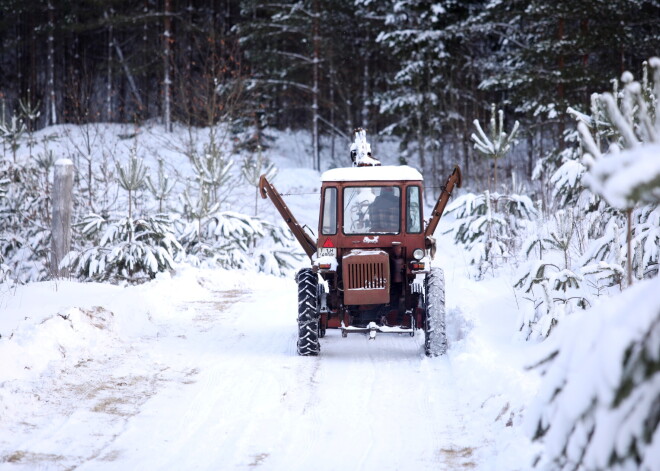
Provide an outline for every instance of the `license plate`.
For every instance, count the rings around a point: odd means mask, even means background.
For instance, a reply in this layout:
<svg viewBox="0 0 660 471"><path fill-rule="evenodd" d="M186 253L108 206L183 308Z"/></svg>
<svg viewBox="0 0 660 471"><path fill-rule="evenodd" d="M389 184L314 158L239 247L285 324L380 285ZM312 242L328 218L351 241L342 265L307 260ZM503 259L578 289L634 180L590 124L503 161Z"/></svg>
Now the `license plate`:
<svg viewBox="0 0 660 471"><path fill-rule="evenodd" d="M319 248L317 253L318 257L322 257L331 256L336 258L337 254L337 249L335 248L328 248L322 247L320 248Z"/></svg>

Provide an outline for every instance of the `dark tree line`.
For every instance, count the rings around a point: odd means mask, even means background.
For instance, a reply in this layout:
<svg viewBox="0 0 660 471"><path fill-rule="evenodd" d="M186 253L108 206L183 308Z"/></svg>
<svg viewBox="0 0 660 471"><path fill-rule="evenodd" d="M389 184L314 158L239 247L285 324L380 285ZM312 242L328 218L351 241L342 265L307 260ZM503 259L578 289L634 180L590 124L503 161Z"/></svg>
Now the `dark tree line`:
<svg viewBox="0 0 660 471"><path fill-rule="evenodd" d="M473 119L488 120L491 102L505 109L509 118L520 120L524 143L516 161L530 175L533 159L554 149L569 121L566 106L588 108L590 93L612 88L609 80L625 70L641 70L642 61L660 53L660 6L656 0L519 1L385 0L0 0L0 91L5 119L25 107L41 111L28 125L37 128L56 123L100 121L139 122L159 117L166 124L207 125L227 120L237 130L247 130L252 144L262 140L265 127L308 129L312 137L310 164L320 168L320 145L326 146L326 155L344 154L346 138L357 125L368 128L371 133L391 133L402 137L402 153L425 169L444 171L444 166L460 161L469 173L475 162L470 137Z"/></svg>
<svg viewBox="0 0 660 471"><path fill-rule="evenodd" d="M6 105L6 113L19 109L19 102L39 104L41 114L35 126L72 122L107 121L131 122L164 116L169 96L172 120L203 125L220 116L221 110L209 111L213 85L232 81L242 73L241 58L231 31L239 16L238 2L213 1L137 0L3 0L0 4L0 92Z"/></svg>

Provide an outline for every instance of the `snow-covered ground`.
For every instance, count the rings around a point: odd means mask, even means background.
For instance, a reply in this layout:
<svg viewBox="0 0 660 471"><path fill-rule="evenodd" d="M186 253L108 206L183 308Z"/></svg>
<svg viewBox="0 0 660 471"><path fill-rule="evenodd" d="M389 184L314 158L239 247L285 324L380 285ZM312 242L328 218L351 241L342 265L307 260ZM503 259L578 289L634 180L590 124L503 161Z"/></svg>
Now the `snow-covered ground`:
<svg viewBox="0 0 660 471"><path fill-rule="evenodd" d="M518 307L507 276L480 282L470 280L458 249L443 238L436 262L446 269L450 348L446 356L432 359L423 356L423 332L412 337L380 335L374 342L359 334L344 339L337 331L328 331L319 357L299 357L296 353L296 287L293 280L243 272L184 268L144 285L124 287L63 281L36 283L1 292L0 303L0 469L244 469L321 470L528 469L536 449L522 431L523 410L538 389L538 373L524 369L537 346L513 340Z"/></svg>

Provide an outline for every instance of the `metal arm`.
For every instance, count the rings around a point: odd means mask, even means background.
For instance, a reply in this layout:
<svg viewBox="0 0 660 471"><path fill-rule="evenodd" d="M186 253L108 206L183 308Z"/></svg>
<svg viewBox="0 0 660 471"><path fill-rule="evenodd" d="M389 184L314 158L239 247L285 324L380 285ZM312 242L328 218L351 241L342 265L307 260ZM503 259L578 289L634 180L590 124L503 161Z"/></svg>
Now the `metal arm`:
<svg viewBox="0 0 660 471"><path fill-rule="evenodd" d="M271 183L267 179L265 175L261 175L259 182L259 190L263 199L270 198L276 208L300 244L307 255L310 259L317 250L317 244L303 229L292 214L279 193Z"/></svg>
<svg viewBox="0 0 660 471"><path fill-rule="evenodd" d="M428 237L433 235L453 190L454 186L461 187L462 181L462 175L459 166L455 166L453 171L442 190L434 208L433 209L428 225L425 231L425 236Z"/></svg>

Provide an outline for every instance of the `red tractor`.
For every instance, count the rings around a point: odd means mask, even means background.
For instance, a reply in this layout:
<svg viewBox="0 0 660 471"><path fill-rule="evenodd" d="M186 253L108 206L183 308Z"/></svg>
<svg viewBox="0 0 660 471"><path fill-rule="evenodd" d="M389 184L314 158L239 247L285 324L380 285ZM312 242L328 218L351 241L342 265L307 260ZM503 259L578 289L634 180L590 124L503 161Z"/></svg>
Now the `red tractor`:
<svg viewBox="0 0 660 471"><path fill-rule="evenodd" d="M407 166L381 166L369 156L361 161L358 147L357 166L329 170L322 175L318 239L314 240L298 223L275 188L263 175L260 181L260 191L263 198L269 197L311 260L311 267L300 270L296 277L298 285L298 354L306 356L320 354L320 340L328 329L340 329L344 337L351 333L365 333L374 339L377 333L393 333L414 335L416 329L421 328L425 331L425 352L429 357L446 353L444 273L441 268L429 266L435 251L434 233L454 186L461 186L461 170L456 166L443 188L428 221L423 220L423 176L416 170Z"/></svg>

